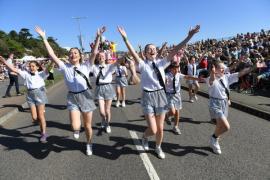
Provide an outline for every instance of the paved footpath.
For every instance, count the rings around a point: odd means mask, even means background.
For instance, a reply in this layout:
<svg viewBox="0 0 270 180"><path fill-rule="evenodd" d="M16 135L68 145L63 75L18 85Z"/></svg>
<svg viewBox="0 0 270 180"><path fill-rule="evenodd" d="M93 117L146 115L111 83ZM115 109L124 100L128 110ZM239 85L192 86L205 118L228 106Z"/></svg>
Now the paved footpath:
<svg viewBox="0 0 270 180"><path fill-rule="evenodd" d="M171 131L171 126L165 124L163 149L166 154L166 159L162 160L158 159L153 151L154 145L154 138L150 138L150 152L143 152L137 138L141 136L146 127L139 104L140 91L138 86L128 86L128 99L126 108L112 108L112 134L107 134L100 130L100 119L98 111L94 111L93 126L94 131L93 142L94 155L89 157L85 156L85 140L83 128L79 141L73 139L67 111L65 107L65 98L67 90L62 82L48 93L49 103L46 109L46 116L49 136L47 144L38 143L39 127L32 125L29 110L18 112L2 125L0 129L0 179L101 179L200 179L269 179L270 175L269 169L270 161L270 138L269 134L270 124L264 119L230 108L230 115L231 131L224 136L221 141L222 155L215 155L208 145L209 138L213 131L214 127L209 121L208 100L200 95L198 101L194 103L187 102L187 93L183 90L183 109L181 115L181 135L174 135Z"/></svg>

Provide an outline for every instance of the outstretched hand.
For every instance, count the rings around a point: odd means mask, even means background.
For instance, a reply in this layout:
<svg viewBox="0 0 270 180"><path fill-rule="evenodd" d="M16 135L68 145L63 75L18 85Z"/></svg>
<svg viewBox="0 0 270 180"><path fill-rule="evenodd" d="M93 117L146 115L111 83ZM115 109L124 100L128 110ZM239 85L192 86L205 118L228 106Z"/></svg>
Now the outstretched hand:
<svg viewBox="0 0 270 180"><path fill-rule="evenodd" d="M196 25L195 28L190 28L188 35L191 36L192 36L197 33L198 33L200 29L200 25Z"/></svg>
<svg viewBox="0 0 270 180"><path fill-rule="evenodd" d="M101 35L106 31L106 27L104 26L100 29L98 29L97 34L98 35L100 36Z"/></svg>
<svg viewBox="0 0 270 180"><path fill-rule="evenodd" d="M45 38L46 36L45 30L42 30L38 25L37 27L36 25L35 30L42 38Z"/></svg>
<svg viewBox="0 0 270 180"><path fill-rule="evenodd" d="M127 38L127 35L123 27L117 26L119 27L117 27L119 32L123 38Z"/></svg>

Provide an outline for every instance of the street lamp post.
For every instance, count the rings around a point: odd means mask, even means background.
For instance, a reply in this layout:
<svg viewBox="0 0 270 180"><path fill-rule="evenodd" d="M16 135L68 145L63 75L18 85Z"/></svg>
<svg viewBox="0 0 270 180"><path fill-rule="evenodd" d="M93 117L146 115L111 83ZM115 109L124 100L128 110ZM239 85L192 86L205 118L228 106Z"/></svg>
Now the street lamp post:
<svg viewBox="0 0 270 180"><path fill-rule="evenodd" d="M73 17L71 18L77 20L78 24L79 32L79 42L81 49L82 53L84 51L82 37L80 25L80 21L81 19L85 19L88 17Z"/></svg>

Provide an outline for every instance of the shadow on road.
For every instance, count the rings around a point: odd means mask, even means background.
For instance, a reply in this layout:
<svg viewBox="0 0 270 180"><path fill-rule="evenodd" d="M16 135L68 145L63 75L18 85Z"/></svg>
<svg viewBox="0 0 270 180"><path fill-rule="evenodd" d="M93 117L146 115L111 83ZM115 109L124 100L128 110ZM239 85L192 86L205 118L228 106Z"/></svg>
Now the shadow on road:
<svg viewBox="0 0 270 180"><path fill-rule="evenodd" d="M195 154L203 156L208 156L210 151L212 153L213 153L212 149L208 146L199 147L197 146L182 146L178 144L163 142L162 144L162 148L164 152L175 156L184 156L188 154ZM155 142L151 141L149 143L149 147L153 148L154 150L155 146ZM156 156L156 154L153 149L153 151L148 151L152 154Z"/></svg>
<svg viewBox="0 0 270 180"><path fill-rule="evenodd" d="M16 104L4 104L4 106L3 104L1 108L12 107L14 107L18 109L18 111L23 112L26 110L20 105Z"/></svg>
<svg viewBox="0 0 270 180"><path fill-rule="evenodd" d="M50 104L46 104L46 107L49 108L60 110L65 110L67 108L66 105L62 105Z"/></svg>
<svg viewBox="0 0 270 180"><path fill-rule="evenodd" d="M28 133L23 133L16 129L6 129L2 127L0 127L0 134L4 136L0 136L0 143L1 145L6 147L5 150L7 151L18 150L22 150L28 153L33 157L37 159L42 159L46 158L49 154L51 151L58 153L65 150L71 151L72 150L78 150L83 152L82 149L83 151L82 143L71 139L68 139L68 137L50 136L49 136L47 140L48 142L43 144L43 143L38 142L39 136L40 138L40 133L39 131L35 131ZM37 140L31 141L27 141L26 138L33 138Z"/></svg>

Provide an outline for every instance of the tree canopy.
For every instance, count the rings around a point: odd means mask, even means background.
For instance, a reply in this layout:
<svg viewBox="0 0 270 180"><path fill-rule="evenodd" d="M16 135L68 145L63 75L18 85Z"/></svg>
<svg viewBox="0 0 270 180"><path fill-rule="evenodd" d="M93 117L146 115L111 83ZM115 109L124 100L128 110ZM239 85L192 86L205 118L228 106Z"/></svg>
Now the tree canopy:
<svg viewBox="0 0 270 180"><path fill-rule="evenodd" d="M26 28L22 28L19 32L12 30L8 33L4 32L5 31L0 30L0 55L5 56L6 56L10 53L14 53L16 57L17 58L21 58L25 55L30 55L38 57L47 57L49 56L43 43L40 37L36 38L33 38L33 35L28 31L30 30ZM63 48L60 47L56 41L56 39L52 37L48 37L48 40L50 44L54 50L57 56L62 57L63 57L67 54L67 50Z"/></svg>

